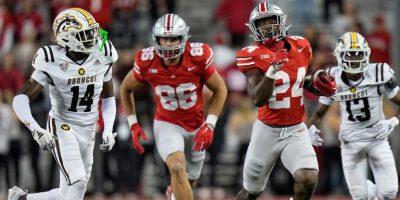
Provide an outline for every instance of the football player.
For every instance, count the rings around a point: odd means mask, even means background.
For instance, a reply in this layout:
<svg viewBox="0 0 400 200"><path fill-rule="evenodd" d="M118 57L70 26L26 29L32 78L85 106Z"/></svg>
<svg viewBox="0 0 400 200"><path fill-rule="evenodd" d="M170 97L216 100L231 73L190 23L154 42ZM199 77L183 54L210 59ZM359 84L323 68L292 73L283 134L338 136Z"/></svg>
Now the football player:
<svg viewBox="0 0 400 200"><path fill-rule="evenodd" d="M265 188L269 176L279 156L287 170L293 175L295 183L294 188L294 199L299 200L310 199L316 187L318 175L318 166L316 156L309 137L307 126L302 122L305 112L303 98L303 88L308 90L318 95L330 96L335 93L335 80L322 71L311 75L306 75L312 56L310 44L307 39L297 36L288 36L287 31L289 27L286 23L286 14L276 5L266 2L262 2L255 7L250 15L248 26L256 43L244 48L237 53L237 66L246 76L248 93L255 105L259 107L257 119L253 126L251 139L245 159L243 177L243 187L237 196L237 200L252 200L257 199Z"/></svg>
<svg viewBox="0 0 400 200"><path fill-rule="evenodd" d="M112 64L117 61L118 55L111 42L106 40L106 36L99 33L99 26L91 14L81 8L71 8L63 11L54 19L53 28L57 44L45 46L38 50L33 60L32 65L35 70L29 79L13 100L13 108L18 117L32 133L32 135L42 150L51 151L60 169L60 184L58 188L46 192L29 194L15 186L9 190L8 200L26 199L31 200L62 199L75 200L83 199L92 168L93 160L93 150L95 142L95 125L99 116L98 107L100 97L102 101L102 113L104 121L104 131L102 136L103 140L100 149L106 152L111 150L115 142L112 131L116 110L112 79ZM32 116L29 104L39 93L47 85L50 91L51 107L46 128L40 127Z"/></svg>
<svg viewBox="0 0 400 200"><path fill-rule="evenodd" d="M341 36L337 43L334 53L339 65L328 70L337 79L337 93L330 97L320 97L318 106L316 112L310 117L310 135L313 140L318 139L319 127L321 121L331 104L336 101L340 104L341 124L339 134L339 138L341 145L342 164L347 184L353 199L373 199L368 194L367 171L369 165L373 173L376 183L376 191L378 199L385 199L392 200L396 198L398 187L398 181L394 157L387 139L399 122L399 115L386 119L383 112L382 97L384 95L394 103L400 106L400 99L399 88L394 77L394 72L388 64L384 63L369 63L370 49L366 40L363 36L355 32L348 32ZM317 145L322 145L322 141L318 142L313 142Z"/></svg>
<svg viewBox="0 0 400 200"><path fill-rule="evenodd" d="M187 41L190 36L188 32L189 28L184 21L177 14L166 14L159 18L153 28L152 34L155 46L140 50L135 57L133 69L127 75L121 85L121 100L128 115L127 119L132 133L132 144L137 152L143 153L144 149L140 144L140 138L146 140L146 136L136 118L134 102L131 98L131 94L145 83L151 84L157 107L155 116L154 129L155 140L158 151L168 168L171 175L171 187L167 191L170 199L187 200L193 200L192 189L200 175L205 156L205 150L211 146L215 124L223 106L227 95L227 90L225 84L213 65L213 51L206 43L191 43ZM205 121L203 112L204 103L202 91L205 84L213 93L208 106L208 114Z"/></svg>

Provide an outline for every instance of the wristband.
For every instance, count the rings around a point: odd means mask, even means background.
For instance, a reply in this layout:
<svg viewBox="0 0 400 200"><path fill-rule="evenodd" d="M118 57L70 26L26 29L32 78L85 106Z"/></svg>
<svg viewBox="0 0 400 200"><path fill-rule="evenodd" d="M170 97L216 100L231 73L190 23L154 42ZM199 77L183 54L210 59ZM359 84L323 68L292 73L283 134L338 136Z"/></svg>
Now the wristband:
<svg viewBox="0 0 400 200"><path fill-rule="evenodd" d="M135 114L132 114L128 116L127 119L129 126L131 126L136 123L137 123L137 118Z"/></svg>
<svg viewBox="0 0 400 200"><path fill-rule="evenodd" d="M272 79L276 79L276 75L277 71L273 65L271 65L268 69L266 73L265 72L265 76Z"/></svg>
<svg viewBox="0 0 400 200"><path fill-rule="evenodd" d="M392 117L390 120L392 121L394 126L397 126L399 123L399 119L396 117Z"/></svg>
<svg viewBox="0 0 400 200"><path fill-rule="evenodd" d="M215 115L210 114L210 115L207 116L205 123L212 125L214 128L216 124L216 123L218 119L219 118Z"/></svg>

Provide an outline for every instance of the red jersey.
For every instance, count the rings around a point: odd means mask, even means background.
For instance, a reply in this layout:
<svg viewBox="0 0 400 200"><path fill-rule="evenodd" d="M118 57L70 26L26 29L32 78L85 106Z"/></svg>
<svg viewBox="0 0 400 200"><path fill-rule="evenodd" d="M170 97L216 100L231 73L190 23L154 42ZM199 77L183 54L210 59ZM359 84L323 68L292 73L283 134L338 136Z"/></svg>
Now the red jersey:
<svg viewBox="0 0 400 200"><path fill-rule="evenodd" d="M176 66L167 66L163 63L162 58L157 55L154 47L143 49L138 52L135 58L133 74L136 79L140 81L149 83L156 97L156 101L157 107L155 117L156 120L164 121L178 125L189 131L193 131L200 127L204 121L203 105L204 105L202 92L204 83L213 75L215 69L212 64L213 58L213 53L209 45L202 43L187 43L185 51L182 55L182 59L180 64Z"/></svg>
<svg viewBox="0 0 400 200"><path fill-rule="evenodd" d="M303 98L303 85L305 76L312 57L311 46L306 38L295 36L288 36L284 39L290 45L290 49L288 51L288 57L289 61L283 64L283 67L277 72L277 76L273 93L268 103L258 109L258 114L257 118L264 123L272 125L291 125L299 123L302 121L305 113ZM262 44L257 43L244 48L237 53L237 65L240 71L244 73L250 70L256 69L261 70L264 74L270 66L272 61L271 55L272 51Z"/></svg>

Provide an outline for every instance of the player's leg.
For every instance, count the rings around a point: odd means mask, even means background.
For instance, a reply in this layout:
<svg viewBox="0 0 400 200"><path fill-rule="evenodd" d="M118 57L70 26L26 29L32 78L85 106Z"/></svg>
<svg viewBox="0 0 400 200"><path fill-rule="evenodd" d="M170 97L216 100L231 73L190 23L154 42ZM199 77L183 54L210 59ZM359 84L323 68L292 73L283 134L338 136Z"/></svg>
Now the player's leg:
<svg viewBox="0 0 400 200"><path fill-rule="evenodd" d="M196 133L197 132L194 133L186 132L184 136L185 142L185 150L186 164L188 176L189 183L192 189L196 186L197 181L201 174L202 169L206 155L206 151L203 151L199 152L194 150L194 144L193 139Z"/></svg>
<svg viewBox="0 0 400 200"><path fill-rule="evenodd" d="M86 191L87 181L86 175L87 177L85 166L82 157L81 149L87 148L88 145L81 145L78 136L80 137L80 128L76 126L70 124L62 123L52 118L51 119L50 126L50 130L53 134L57 135L56 146L52 152L55 158L60 170L64 176L68 188L64 199L75 199L77 200L82 199Z"/></svg>
<svg viewBox="0 0 400 200"><path fill-rule="evenodd" d="M394 157L389 144L387 140L382 140L374 142L368 150L369 163L373 172L377 189L377 198L384 200L395 200L398 189L398 185L397 174Z"/></svg>
<svg viewBox="0 0 400 200"><path fill-rule="evenodd" d="M155 120L154 125L154 132L157 149L161 157L166 164L169 170L171 177L171 185L174 195L177 200L192 200L193 198L192 190L189 183L186 171L186 164L184 150L184 137L182 133L182 128L176 125L169 123Z"/></svg>
<svg viewBox="0 0 400 200"><path fill-rule="evenodd" d="M281 155L281 159L283 164L290 172L293 175L295 183L294 188L294 200L306 200L311 199L317 185L318 179L318 164L315 152L310 141L306 124L302 123L295 126L287 127L284 135L292 135L286 139L288 143L283 150Z"/></svg>
<svg viewBox="0 0 400 200"><path fill-rule="evenodd" d="M368 143L365 142L351 142L347 143L342 143L341 148L342 164L347 185L353 200L364 200L368 198L367 182L367 172L368 168L367 155L365 151L363 151L364 146Z"/></svg>
<svg viewBox="0 0 400 200"><path fill-rule="evenodd" d="M243 186L237 197L238 200L254 200L261 195L262 191L265 189L267 180L272 170L279 155L280 155L281 149L278 143L278 140L280 129L275 129L266 125L257 119L253 126L251 139L249 145L246 156L244 164L243 175Z"/></svg>

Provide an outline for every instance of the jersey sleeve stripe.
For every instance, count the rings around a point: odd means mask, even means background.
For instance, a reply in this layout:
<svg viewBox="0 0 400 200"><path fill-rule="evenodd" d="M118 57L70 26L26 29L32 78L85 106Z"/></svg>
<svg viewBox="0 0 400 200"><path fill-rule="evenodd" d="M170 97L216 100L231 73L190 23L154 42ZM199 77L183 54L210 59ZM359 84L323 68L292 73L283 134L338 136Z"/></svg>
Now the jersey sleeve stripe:
<svg viewBox="0 0 400 200"><path fill-rule="evenodd" d="M40 71L43 73L48 77L49 81L48 83L53 86L55 86L54 81L48 73L44 71Z"/></svg>
<svg viewBox="0 0 400 200"><path fill-rule="evenodd" d="M205 69L207 69L211 66L214 59L214 57L212 57L212 60L206 65Z"/></svg>
<svg viewBox="0 0 400 200"><path fill-rule="evenodd" d="M211 48L210 49L210 55L206 62L206 65L209 66L210 62L211 64L214 58L213 52Z"/></svg>
<svg viewBox="0 0 400 200"><path fill-rule="evenodd" d="M43 49L45 57L45 62L49 62L48 56L47 53L47 49L46 51L45 47L40 48Z"/></svg>
<svg viewBox="0 0 400 200"><path fill-rule="evenodd" d="M246 66L253 65L256 63L254 62L249 62L247 63L237 63L238 68L239 67L242 66Z"/></svg>
<svg viewBox="0 0 400 200"><path fill-rule="evenodd" d="M376 82L378 82L378 62L375 67L376 69Z"/></svg>
<svg viewBox="0 0 400 200"><path fill-rule="evenodd" d="M104 47L105 52L105 56L108 56L108 42L105 43L105 49Z"/></svg>
<svg viewBox="0 0 400 200"><path fill-rule="evenodd" d="M384 63L381 63L381 69L380 67L381 73L381 81L384 81Z"/></svg>
<svg viewBox="0 0 400 200"><path fill-rule="evenodd" d="M134 64L134 71L139 74L140 74L140 70L139 66L135 63Z"/></svg>
<svg viewBox="0 0 400 200"><path fill-rule="evenodd" d="M54 59L54 57L53 52L51 46L47 45L49 46L45 46L49 49L51 61L52 62L56 61Z"/></svg>
<svg viewBox="0 0 400 200"><path fill-rule="evenodd" d="M112 64L109 64L109 66L105 74L104 75L105 78L106 76L110 70L112 66Z"/></svg>
<svg viewBox="0 0 400 200"><path fill-rule="evenodd" d="M109 45L110 56L112 57L112 45L110 41L108 39L107 42Z"/></svg>
<svg viewBox="0 0 400 200"><path fill-rule="evenodd" d="M242 58L237 58L237 61L243 61L250 60L253 58L251 57L240 57Z"/></svg>

